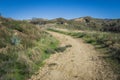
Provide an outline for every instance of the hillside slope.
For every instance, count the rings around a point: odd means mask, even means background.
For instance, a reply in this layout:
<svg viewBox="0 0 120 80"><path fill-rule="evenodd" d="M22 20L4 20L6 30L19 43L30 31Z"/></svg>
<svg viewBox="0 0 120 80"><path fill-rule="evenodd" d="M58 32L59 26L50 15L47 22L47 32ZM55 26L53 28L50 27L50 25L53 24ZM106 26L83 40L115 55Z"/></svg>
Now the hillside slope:
<svg viewBox="0 0 120 80"><path fill-rule="evenodd" d="M26 21L21 21L0 17L0 80L25 80L32 75L35 71L39 69L39 67L43 65L43 60L49 57L51 53L50 50L53 51L53 49L57 47L58 43L58 41L50 35L44 31L40 29L41 28L35 26L31 24Z"/></svg>

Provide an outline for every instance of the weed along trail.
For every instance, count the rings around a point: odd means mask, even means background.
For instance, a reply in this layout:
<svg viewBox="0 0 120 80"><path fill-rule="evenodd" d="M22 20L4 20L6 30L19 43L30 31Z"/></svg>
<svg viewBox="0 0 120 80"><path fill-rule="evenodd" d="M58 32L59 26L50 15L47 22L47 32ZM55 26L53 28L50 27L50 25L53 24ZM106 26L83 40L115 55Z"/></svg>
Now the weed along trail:
<svg viewBox="0 0 120 80"><path fill-rule="evenodd" d="M92 45L84 43L82 40L73 38L69 36L54 32L48 32L59 40L61 45L59 46L63 47L61 46L71 45L71 47L69 47L63 52L59 52L52 55L51 56L50 58L45 61L45 65L34 75L28 80L118 80L120 79L116 79L116 77L112 71L112 70L107 63L103 60L102 59L100 54L96 51Z"/></svg>

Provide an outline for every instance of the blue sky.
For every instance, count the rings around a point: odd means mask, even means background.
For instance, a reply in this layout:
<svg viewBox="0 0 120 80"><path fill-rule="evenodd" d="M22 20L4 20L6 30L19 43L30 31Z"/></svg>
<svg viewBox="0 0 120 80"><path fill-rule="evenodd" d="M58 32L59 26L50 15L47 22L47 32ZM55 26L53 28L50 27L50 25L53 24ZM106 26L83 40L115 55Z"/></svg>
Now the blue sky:
<svg viewBox="0 0 120 80"><path fill-rule="evenodd" d="M97 18L120 18L120 0L0 0L0 12L3 16L8 17L10 17L16 19L29 19L35 17L40 18L44 18L51 19L61 17L68 19L77 18L79 17L90 16Z"/></svg>

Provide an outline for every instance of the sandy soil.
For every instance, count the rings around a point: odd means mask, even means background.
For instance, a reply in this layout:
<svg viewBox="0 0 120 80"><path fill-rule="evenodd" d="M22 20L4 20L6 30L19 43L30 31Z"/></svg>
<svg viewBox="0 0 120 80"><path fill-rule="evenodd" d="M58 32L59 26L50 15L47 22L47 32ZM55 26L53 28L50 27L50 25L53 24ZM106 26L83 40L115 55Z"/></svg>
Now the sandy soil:
<svg viewBox="0 0 120 80"><path fill-rule="evenodd" d="M48 32L51 34L59 40L61 44L61 46L70 45L72 45L72 47L67 48L64 52L60 53L58 53L51 55L51 57L45 61L45 63L44 67L40 68L40 70L28 80L117 80L115 75L114 74L112 70L109 66L101 57L102 55L96 51L92 45L84 43L81 39L75 39L69 36L58 33L52 32Z"/></svg>

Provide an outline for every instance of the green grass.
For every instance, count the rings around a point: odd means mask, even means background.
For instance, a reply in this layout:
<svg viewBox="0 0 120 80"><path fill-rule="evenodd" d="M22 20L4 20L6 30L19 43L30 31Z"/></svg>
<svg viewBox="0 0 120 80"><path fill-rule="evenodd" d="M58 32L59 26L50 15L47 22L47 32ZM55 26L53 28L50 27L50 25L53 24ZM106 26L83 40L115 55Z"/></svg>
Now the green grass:
<svg viewBox="0 0 120 80"><path fill-rule="evenodd" d="M3 64L0 64L0 72L3 79L4 80L9 80L13 79L20 80L22 79L23 80L29 77L36 71L44 64L43 62L46 58L50 58L48 57L53 53L49 53L49 54L44 51L48 49L48 48L52 50L57 47L59 43L55 38L51 37L50 36L49 34L45 34L39 41L35 41L34 43L34 47L32 47L25 49L26 48L20 49L20 48L19 44L18 46L10 46L10 48L8 50L4 51L0 54L0 62ZM41 43L41 39L44 39L43 43L42 41Z"/></svg>
<svg viewBox="0 0 120 80"><path fill-rule="evenodd" d="M21 21L10 20L5 18L0 17L0 19L2 23L0 23L1 27L0 28L1 29L0 34L0 80L25 80L27 79L33 74L42 66L44 65L44 62L42 62L52 54L53 53L49 53L49 54L45 52L47 49L54 50L59 44L58 40L57 40L49 34L42 30L40 28L33 25L27 22Z"/></svg>

